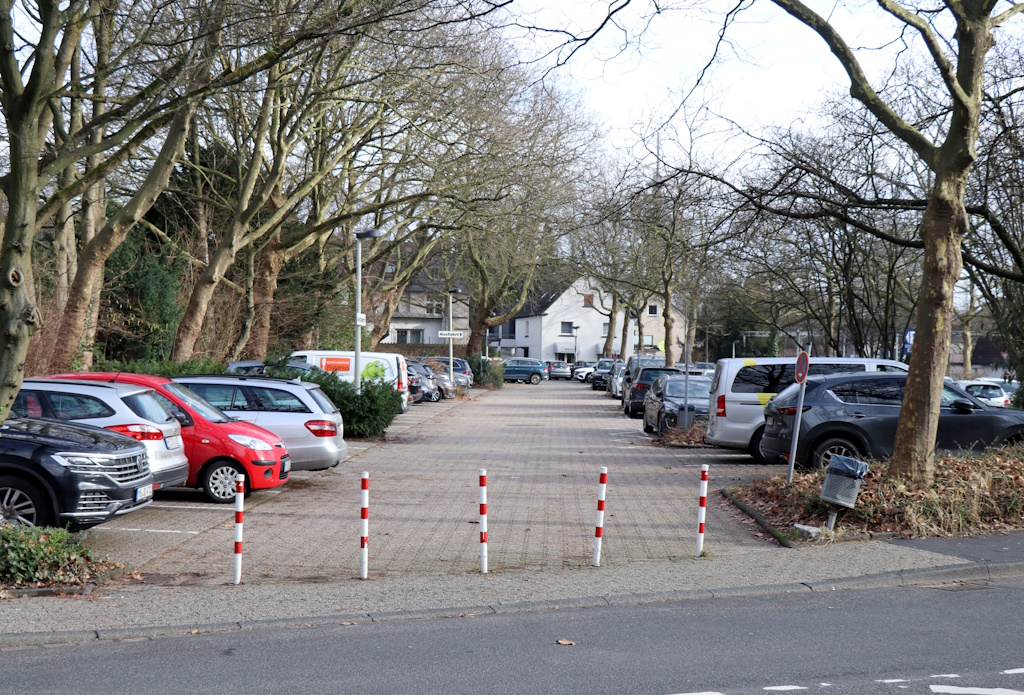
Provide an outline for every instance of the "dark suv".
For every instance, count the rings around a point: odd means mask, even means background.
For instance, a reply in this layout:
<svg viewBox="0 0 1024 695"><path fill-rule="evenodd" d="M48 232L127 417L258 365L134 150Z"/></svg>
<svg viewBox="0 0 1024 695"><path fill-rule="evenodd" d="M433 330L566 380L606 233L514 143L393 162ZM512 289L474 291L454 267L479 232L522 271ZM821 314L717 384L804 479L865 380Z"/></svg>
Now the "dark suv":
<svg viewBox="0 0 1024 695"><path fill-rule="evenodd" d="M139 441L101 428L40 419L10 417L0 429L0 524L6 523L41 526L66 525L73 530L82 530L150 504L153 494L153 480L145 447Z"/></svg>
<svg viewBox="0 0 1024 695"><path fill-rule="evenodd" d="M646 393L655 379L664 374L681 375L683 371L674 367L657 366L645 367L637 367L629 381L628 385L624 385L623 404L624 413L629 417L637 417L643 412Z"/></svg>

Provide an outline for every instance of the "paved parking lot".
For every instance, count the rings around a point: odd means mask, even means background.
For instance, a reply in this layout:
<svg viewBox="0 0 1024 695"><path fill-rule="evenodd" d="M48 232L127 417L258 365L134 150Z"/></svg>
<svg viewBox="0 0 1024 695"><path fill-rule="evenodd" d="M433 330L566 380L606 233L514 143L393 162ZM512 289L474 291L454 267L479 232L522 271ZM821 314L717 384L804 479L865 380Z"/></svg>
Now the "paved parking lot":
<svg viewBox="0 0 1024 695"><path fill-rule="evenodd" d="M576 382L545 382L538 386L510 385L498 392L474 392L474 399L419 405L397 419L383 443L351 443L349 459L334 470L298 474L282 489L250 495L245 514L244 581L331 581L359 576L359 478L363 469L370 472L370 576L459 574L479 571L478 469L488 470L489 571L495 573L521 569L546 570L589 566L592 555L599 467L609 468L602 566L613 567L640 561L687 558L694 556L700 464L710 463L711 490L783 470L778 467L755 466L746 455L701 448L685 449L655 446L638 421L623 417L611 399ZM222 583L230 576L234 507L208 504L194 491L174 490L159 495L151 507L90 531L88 542L94 553L138 568L145 583L170 585ZM735 556L763 547L766 543L718 494L709 494L705 550L714 557Z"/></svg>

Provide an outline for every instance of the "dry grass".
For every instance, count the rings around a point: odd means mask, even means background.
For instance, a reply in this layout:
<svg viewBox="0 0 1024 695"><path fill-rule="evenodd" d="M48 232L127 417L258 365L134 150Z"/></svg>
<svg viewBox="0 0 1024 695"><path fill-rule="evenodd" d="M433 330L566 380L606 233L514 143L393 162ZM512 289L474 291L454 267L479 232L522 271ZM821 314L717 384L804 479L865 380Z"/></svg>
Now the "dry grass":
<svg viewBox="0 0 1024 695"><path fill-rule="evenodd" d="M670 446L691 446L698 445L703 446L703 442L707 427L707 421L696 421L690 429L670 428L663 432L658 441L660 443Z"/></svg>
<svg viewBox="0 0 1024 695"><path fill-rule="evenodd" d="M873 462L861 488L855 509L842 512L836 525L836 536L870 532L894 532L908 536L955 536L986 533L1024 528L1024 447L1017 446L978 456L947 456L936 459L935 483L929 490L911 491L903 481L886 475L887 463ZM819 499L825 471L795 473L792 485L787 486L783 477L766 478L735 491L738 497L762 513L771 524L784 532L797 523L819 528L827 522L829 507Z"/></svg>

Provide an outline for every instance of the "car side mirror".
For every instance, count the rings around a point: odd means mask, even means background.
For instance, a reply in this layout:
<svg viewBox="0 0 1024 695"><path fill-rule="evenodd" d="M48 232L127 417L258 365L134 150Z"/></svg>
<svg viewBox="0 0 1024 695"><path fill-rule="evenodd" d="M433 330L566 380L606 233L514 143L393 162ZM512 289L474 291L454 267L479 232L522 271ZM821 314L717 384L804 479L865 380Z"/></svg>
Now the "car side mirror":
<svg viewBox="0 0 1024 695"><path fill-rule="evenodd" d="M969 401L965 399L958 399L952 402L952 409L959 413L972 413L974 410L974 405Z"/></svg>
<svg viewBox="0 0 1024 695"><path fill-rule="evenodd" d="M186 427L193 426L193 422L189 415L183 411L179 410L175 410L173 413L174 418L180 423L182 427Z"/></svg>

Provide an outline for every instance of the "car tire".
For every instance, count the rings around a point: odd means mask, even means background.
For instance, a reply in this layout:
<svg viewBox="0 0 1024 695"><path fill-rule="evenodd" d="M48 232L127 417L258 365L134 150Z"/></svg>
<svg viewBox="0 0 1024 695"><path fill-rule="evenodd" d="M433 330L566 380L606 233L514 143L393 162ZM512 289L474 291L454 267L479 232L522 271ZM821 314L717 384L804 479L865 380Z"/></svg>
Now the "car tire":
<svg viewBox="0 0 1024 695"><path fill-rule="evenodd" d="M666 429L665 424L665 419L663 413L659 413L657 419L655 427L655 433L659 436L663 435Z"/></svg>
<svg viewBox="0 0 1024 695"><path fill-rule="evenodd" d="M200 478L201 487L208 500L217 503L228 503L234 501L235 495L235 475L245 473L239 465L231 461L221 460L209 464L203 471ZM249 486L247 479L246 489L248 492Z"/></svg>
<svg viewBox="0 0 1024 695"><path fill-rule="evenodd" d="M442 398L442 394L440 388L435 388L430 395L430 402L439 402Z"/></svg>
<svg viewBox="0 0 1024 695"><path fill-rule="evenodd" d="M529 383L533 385L537 385L541 382L542 378L540 374L534 373L529 377Z"/></svg>
<svg viewBox="0 0 1024 695"><path fill-rule="evenodd" d="M858 458L862 456L858 446L848 439L841 437L829 437L818 444L815 448L812 455L812 465L815 469L819 469L827 467L828 461L833 454Z"/></svg>
<svg viewBox="0 0 1024 695"><path fill-rule="evenodd" d="M646 414L646 410L643 415L643 431L648 434L654 433L655 429L653 426L649 425L647 419Z"/></svg>
<svg viewBox="0 0 1024 695"><path fill-rule="evenodd" d="M42 491L33 483L21 477L4 475L0 477L0 522L5 522L17 525L36 526L52 526L54 522L54 516Z"/></svg>
<svg viewBox="0 0 1024 695"><path fill-rule="evenodd" d="M756 432L752 438L748 448L748 452L754 459L756 464L767 465L771 462L761 454L760 445L763 435L763 427Z"/></svg>
<svg viewBox="0 0 1024 695"><path fill-rule="evenodd" d="M588 383L592 383L593 379L593 374L589 374L584 377L584 382Z"/></svg>

